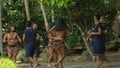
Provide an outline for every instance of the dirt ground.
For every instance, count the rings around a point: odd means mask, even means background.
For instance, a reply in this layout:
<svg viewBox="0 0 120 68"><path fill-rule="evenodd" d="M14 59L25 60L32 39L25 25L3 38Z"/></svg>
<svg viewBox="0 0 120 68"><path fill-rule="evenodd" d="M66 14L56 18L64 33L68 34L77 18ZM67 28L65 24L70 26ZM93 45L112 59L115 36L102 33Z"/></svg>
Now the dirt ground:
<svg viewBox="0 0 120 68"><path fill-rule="evenodd" d="M96 64L89 60L88 61L84 61L81 56L80 56L74 55L76 56L70 56L66 57L64 64L64 68L97 68ZM102 68L120 68L120 51L116 52L110 52L106 54L107 56L111 61L110 65L109 65L106 63L103 64ZM29 68L29 64L20 64L19 63L18 68ZM41 63L41 66L36 67L38 68L48 68L47 65L47 63ZM53 63L52 62L52 67L50 68L55 68Z"/></svg>

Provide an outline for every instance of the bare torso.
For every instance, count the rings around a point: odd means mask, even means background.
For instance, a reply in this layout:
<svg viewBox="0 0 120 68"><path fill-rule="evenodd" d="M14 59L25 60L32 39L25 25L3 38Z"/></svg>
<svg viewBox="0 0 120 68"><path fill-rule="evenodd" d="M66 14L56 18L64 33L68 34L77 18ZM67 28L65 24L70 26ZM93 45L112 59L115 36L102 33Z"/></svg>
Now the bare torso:
<svg viewBox="0 0 120 68"><path fill-rule="evenodd" d="M13 33L7 33L6 36L6 41L9 46L16 46L18 42L17 33L15 32Z"/></svg>
<svg viewBox="0 0 120 68"><path fill-rule="evenodd" d="M49 44L51 42L53 42L54 38L55 36L56 38L56 32L57 31L53 30L48 34L49 39L48 37Z"/></svg>
<svg viewBox="0 0 120 68"><path fill-rule="evenodd" d="M68 35L68 30L66 29L67 30L57 31L56 32L56 36L54 40L62 40L63 42L64 38Z"/></svg>

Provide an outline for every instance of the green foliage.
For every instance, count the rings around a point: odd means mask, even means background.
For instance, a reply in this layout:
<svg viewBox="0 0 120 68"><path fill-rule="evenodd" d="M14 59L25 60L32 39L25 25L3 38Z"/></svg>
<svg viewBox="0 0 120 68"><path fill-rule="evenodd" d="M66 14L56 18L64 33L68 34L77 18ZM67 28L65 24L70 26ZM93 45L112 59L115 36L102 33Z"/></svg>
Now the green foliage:
<svg viewBox="0 0 120 68"><path fill-rule="evenodd" d="M44 23L42 13L41 11L39 2L43 1L45 7L45 11L48 19L51 19L52 13L51 14L51 9L55 10L54 11L55 20L56 22L57 17L61 17L65 18L66 21L69 29L70 31L70 35L66 40L67 49L68 48L73 48L77 45L84 43L82 39L83 36L82 35L78 29L75 25L76 24L77 24L82 28L83 32L87 38L87 33L86 33L88 28L92 23L93 25L93 17L94 13L98 12L102 14L105 18L105 22L107 26L108 26L110 31L109 32L109 40L115 39L114 35L116 34L114 33L113 32L112 27L114 19L115 16L120 9L120 0L86 0L28 0L29 2L29 7L30 11L31 21L37 21L38 23L38 29L41 34L43 37L44 39L46 31ZM17 28L17 30L21 36L23 34L23 30L25 29L24 23L26 20L24 4L24 1L22 0L10 0L10 2L7 0L2 0L2 24L3 28L2 30L4 34L6 32L8 27L10 24L14 24Z"/></svg>
<svg viewBox="0 0 120 68"><path fill-rule="evenodd" d="M14 63L15 62L10 59L5 57L0 57L0 67L3 68L17 68L17 65Z"/></svg>
<svg viewBox="0 0 120 68"><path fill-rule="evenodd" d="M84 57L81 59L87 61L91 59L91 57L88 51L86 50L82 52L81 56Z"/></svg>
<svg viewBox="0 0 120 68"><path fill-rule="evenodd" d="M23 49L19 51L16 58L18 62L19 61L27 62L27 59L25 55L25 50Z"/></svg>
<svg viewBox="0 0 120 68"><path fill-rule="evenodd" d="M39 54L41 55L39 55L41 59L45 62L47 62L47 61L49 57L49 50L47 49L48 50L44 50L44 51Z"/></svg>
<svg viewBox="0 0 120 68"><path fill-rule="evenodd" d="M59 8L61 8L61 7L66 7L69 6L71 2L72 2L73 5L73 2L71 0L42 0L45 3L48 5L52 6L53 5ZM38 0L39 3L41 0ZM75 3L75 2L74 3Z"/></svg>

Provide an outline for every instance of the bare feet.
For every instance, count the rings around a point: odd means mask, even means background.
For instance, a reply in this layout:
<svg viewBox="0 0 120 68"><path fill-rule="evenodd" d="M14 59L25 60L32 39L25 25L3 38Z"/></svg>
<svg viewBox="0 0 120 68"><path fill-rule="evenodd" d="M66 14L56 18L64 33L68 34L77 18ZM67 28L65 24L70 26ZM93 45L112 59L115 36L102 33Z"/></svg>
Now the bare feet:
<svg viewBox="0 0 120 68"><path fill-rule="evenodd" d="M61 64L61 68L64 68L62 61L61 60L60 66Z"/></svg>
<svg viewBox="0 0 120 68"><path fill-rule="evenodd" d="M48 64L48 67L51 67L51 64Z"/></svg>
<svg viewBox="0 0 120 68"><path fill-rule="evenodd" d="M34 63L30 62L30 68L33 68L33 64Z"/></svg>
<svg viewBox="0 0 120 68"><path fill-rule="evenodd" d="M35 62L34 61L33 68L36 68L38 64L39 63Z"/></svg>
<svg viewBox="0 0 120 68"><path fill-rule="evenodd" d="M62 65L61 68L64 68Z"/></svg>
<svg viewBox="0 0 120 68"><path fill-rule="evenodd" d="M102 68L102 66L101 65L97 65L97 68Z"/></svg>
<svg viewBox="0 0 120 68"><path fill-rule="evenodd" d="M109 68L110 66L111 61L109 60L106 61L108 66Z"/></svg>
<svg viewBox="0 0 120 68"><path fill-rule="evenodd" d="M102 68L102 64L104 64L102 62L97 65L98 68Z"/></svg>
<svg viewBox="0 0 120 68"><path fill-rule="evenodd" d="M33 65L33 68L36 68L37 67L37 63Z"/></svg>
<svg viewBox="0 0 120 68"><path fill-rule="evenodd" d="M59 64L55 63L55 67L58 68L59 66Z"/></svg>

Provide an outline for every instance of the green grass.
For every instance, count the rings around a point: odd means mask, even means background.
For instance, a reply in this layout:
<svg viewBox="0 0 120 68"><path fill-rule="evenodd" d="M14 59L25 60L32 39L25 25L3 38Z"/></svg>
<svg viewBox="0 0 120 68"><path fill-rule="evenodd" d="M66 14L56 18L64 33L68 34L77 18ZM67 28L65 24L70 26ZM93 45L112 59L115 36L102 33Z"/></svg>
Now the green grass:
<svg viewBox="0 0 120 68"><path fill-rule="evenodd" d="M17 65L14 63L15 62L10 59L6 57L0 57L0 68L17 68Z"/></svg>

